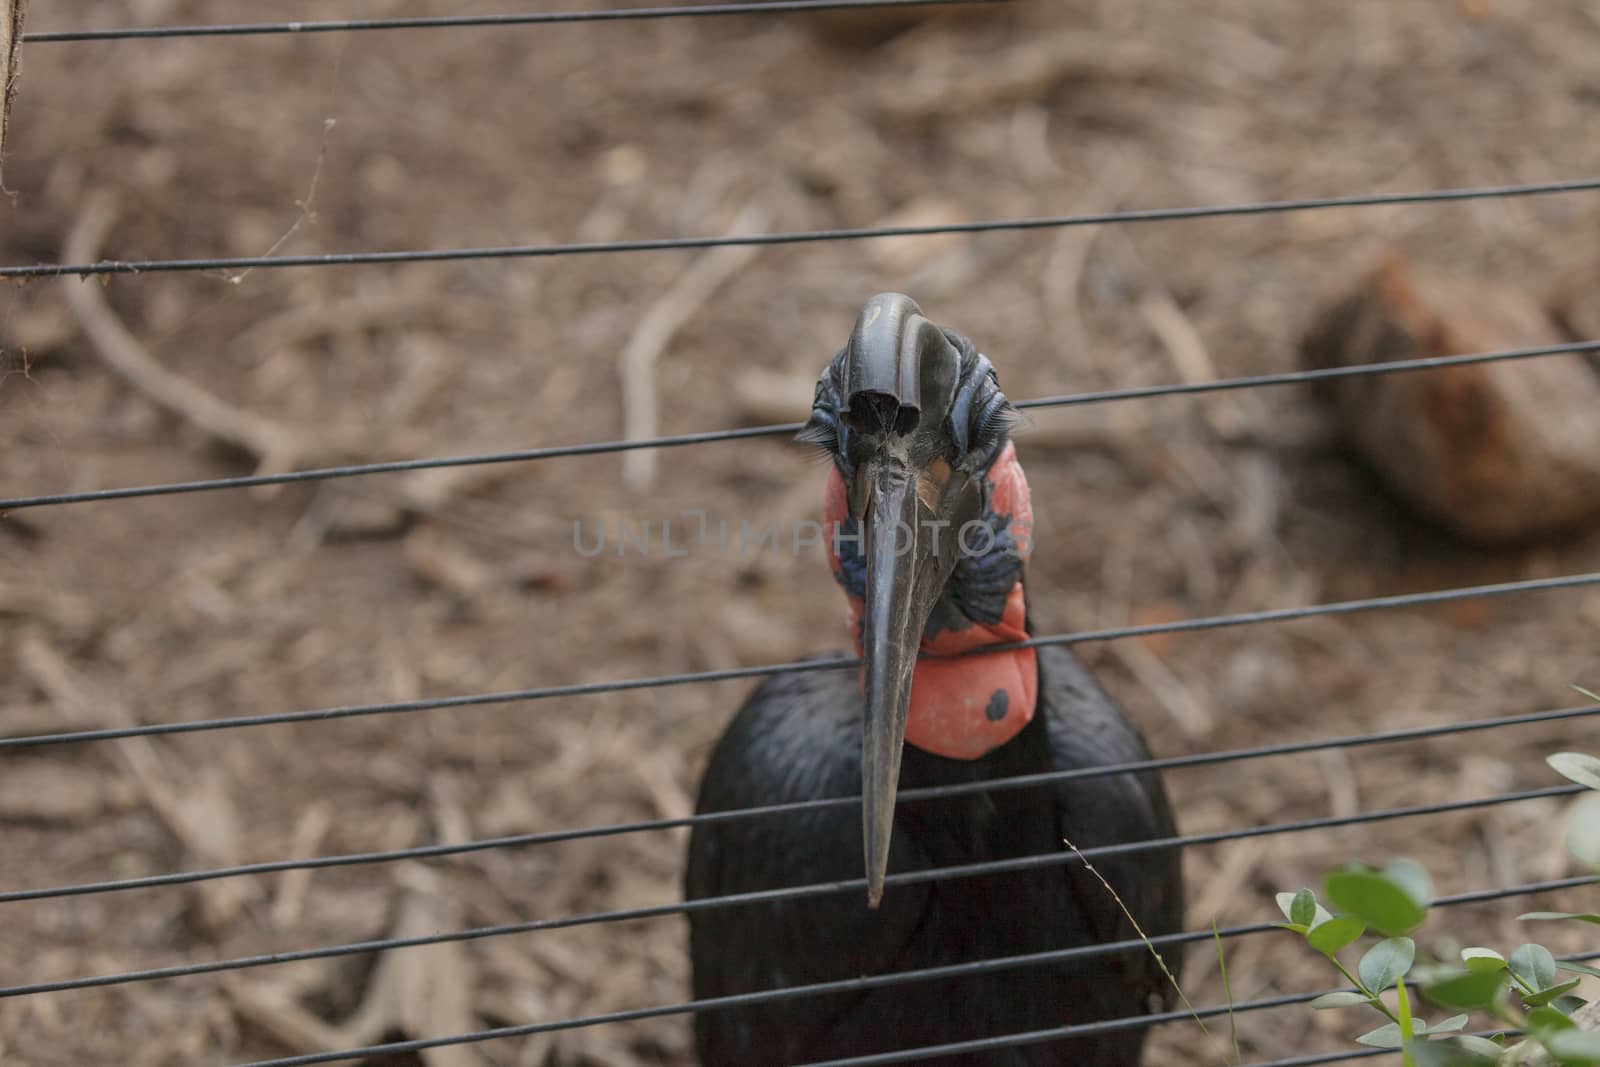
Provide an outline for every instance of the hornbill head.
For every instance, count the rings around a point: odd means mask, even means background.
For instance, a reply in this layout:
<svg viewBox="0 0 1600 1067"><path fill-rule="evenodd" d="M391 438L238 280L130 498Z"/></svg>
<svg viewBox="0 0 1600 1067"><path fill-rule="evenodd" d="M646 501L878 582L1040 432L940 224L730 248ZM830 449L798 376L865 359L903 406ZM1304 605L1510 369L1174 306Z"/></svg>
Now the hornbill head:
<svg viewBox="0 0 1600 1067"><path fill-rule="evenodd" d="M829 518L833 525L834 572L859 610L865 708L862 747L863 827L870 907L877 907L883 890L913 675L925 633L973 627L973 619L993 622L1020 574L1021 558L973 562L968 528L988 524L987 555L994 552L991 467L1006 449L1014 410L1000 390L992 366L965 338L932 324L909 297L889 292L873 297L862 310L847 344L833 359L817 385L812 416L799 438L825 449L832 461ZM958 566L975 576L945 589Z"/></svg>

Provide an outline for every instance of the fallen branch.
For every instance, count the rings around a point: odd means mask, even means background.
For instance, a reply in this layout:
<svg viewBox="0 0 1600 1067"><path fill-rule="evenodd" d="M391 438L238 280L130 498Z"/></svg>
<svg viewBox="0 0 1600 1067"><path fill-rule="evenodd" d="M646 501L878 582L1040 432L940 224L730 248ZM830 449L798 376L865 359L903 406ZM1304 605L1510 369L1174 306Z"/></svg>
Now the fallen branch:
<svg viewBox="0 0 1600 1067"><path fill-rule="evenodd" d="M254 456L261 471L287 470L324 450L306 433L235 407L163 366L123 324L111 308L99 283L92 280L63 278L66 300L104 363L141 393L218 441L243 450ZM94 262L116 219L115 197L106 191L92 193L66 241L62 257L69 262Z"/></svg>
<svg viewBox="0 0 1600 1067"><path fill-rule="evenodd" d="M289 426L235 406L168 369L127 329L110 306L101 287L93 281L64 278L66 301L101 359L138 392L219 442L242 450L254 457L261 474L341 462L365 462L372 458L403 459L424 453L427 445L408 429L392 430L377 441L358 442ZM630 438L655 436L658 417L654 391L654 367L662 351L693 314L758 251L754 246L715 248L697 261L645 315L621 357L625 430ZM397 517L379 524L396 534L404 529L406 513L436 513L456 496L515 475L517 467L507 464L415 471L388 481L385 506ZM91 195L65 243L63 258L72 262L95 262L116 219L115 196L102 190ZM271 340L283 331L326 328L330 321L326 314L306 312L283 316L250 337L256 344ZM654 475L654 453L630 452L623 469L630 485L648 486ZM753 204L741 211L731 232L752 234L765 228L766 212ZM495 451L509 447L498 442L473 443L476 451ZM409 426L405 411L394 413L397 426Z"/></svg>
<svg viewBox="0 0 1600 1067"><path fill-rule="evenodd" d="M907 85L878 104L887 117L904 120L984 112L1021 103L1044 101L1065 84L1076 82L1135 82L1169 78L1173 74L1170 58L1153 46L1089 35L1053 35L1012 51L1003 64L981 64L970 74L952 77L947 65L930 64Z"/></svg>
<svg viewBox="0 0 1600 1067"><path fill-rule="evenodd" d="M659 416L655 384L655 364L677 333L722 285L752 260L759 249L755 246L723 246L707 251L691 265L642 317L619 359L624 437L629 441L658 435ZM638 492L648 489L654 481L657 462L656 451L646 449L627 452L622 459L624 485ZM733 224L729 235L746 235L760 232L766 228L767 212L753 201L740 211Z"/></svg>
<svg viewBox="0 0 1600 1067"><path fill-rule="evenodd" d="M343 1024L330 1024L299 1003L300 990L288 981L231 980L224 987L238 1014L297 1053L317 1053L368 1045L396 1032L413 1039L439 1038L475 1030L479 1024L471 1005L477 974L462 944L446 943L382 952L371 975L359 1007ZM403 889L389 937L409 938L461 927L460 913L435 872L419 867L397 868ZM481 1062L470 1047L447 1045L418 1053L426 1067L474 1067Z"/></svg>
<svg viewBox="0 0 1600 1067"><path fill-rule="evenodd" d="M132 737L109 743L148 805L192 856L206 865L224 866L240 863L237 813L219 774L197 774L174 755L157 747L150 738ZM49 698L60 722L81 726L126 726L136 724L132 710L71 665L58 649L39 633L31 631L19 640L14 658L19 670ZM245 883L218 881L190 886L201 902L204 924L212 931L220 930L241 912L255 894Z"/></svg>
<svg viewBox="0 0 1600 1067"><path fill-rule="evenodd" d="M11 109L18 89L23 23L28 0L0 0L0 175L3 175L3 155L5 136Z"/></svg>

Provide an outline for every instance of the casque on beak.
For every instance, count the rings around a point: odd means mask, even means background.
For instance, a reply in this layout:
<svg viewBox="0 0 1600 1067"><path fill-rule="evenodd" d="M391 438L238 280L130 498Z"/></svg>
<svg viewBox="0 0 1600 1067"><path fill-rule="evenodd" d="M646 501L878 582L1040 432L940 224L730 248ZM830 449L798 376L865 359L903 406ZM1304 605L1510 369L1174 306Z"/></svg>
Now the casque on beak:
<svg viewBox="0 0 1600 1067"><path fill-rule="evenodd" d="M869 908L880 904L887 869L895 803L913 674L924 627L957 560L959 526L981 508L981 481L953 464L948 418L960 357L947 338L907 296L886 293L869 301L858 320L845 354L843 419L849 428L856 467L848 503L862 533L867 575L862 632L865 707L862 746L863 825Z"/></svg>

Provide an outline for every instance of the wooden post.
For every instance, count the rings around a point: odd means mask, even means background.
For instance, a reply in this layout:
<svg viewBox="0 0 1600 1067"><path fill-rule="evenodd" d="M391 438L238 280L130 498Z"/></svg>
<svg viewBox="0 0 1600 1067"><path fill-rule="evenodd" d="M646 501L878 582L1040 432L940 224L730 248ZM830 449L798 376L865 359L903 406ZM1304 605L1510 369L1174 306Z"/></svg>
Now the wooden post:
<svg viewBox="0 0 1600 1067"><path fill-rule="evenodd" d="M3 168L5 134L11 107L17 91L24 16L28 0L0 0L0 174Z"/></svg>

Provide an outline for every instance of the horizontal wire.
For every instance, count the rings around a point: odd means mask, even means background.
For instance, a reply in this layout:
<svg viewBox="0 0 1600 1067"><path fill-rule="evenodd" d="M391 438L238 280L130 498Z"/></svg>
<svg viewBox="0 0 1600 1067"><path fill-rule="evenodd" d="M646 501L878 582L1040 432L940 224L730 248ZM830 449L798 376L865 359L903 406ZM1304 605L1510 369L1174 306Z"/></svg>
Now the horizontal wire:
<svg viewBox="0 0 1600 1067"><path fill-rule="evenodd" d="M1339 1063L1384 1055L1399 1055L1401 1050L1384 1048L1365 1048L1361 1049L1348 1049L1343 1051L1257 1062L1245 1067L1318 1067L1325 1064Z"/></svg>
<svg viewBox="0 0 1600 1067"><path fill-rule="evenodd" d="M1109 1025L1077 1024L1081 1026L1098 1026L1095 1031L1085 1031L1072 1027L995 1038L865 1057L806 1064L800 1067L844 1067L848 1065L905 1062L948 1051L978 1051L1055 1039L1035 1036L1044 1033L1067 1037L1118 1030L1152 1027L1163 1023L1196 1017L1205 1018L1231 1010L1225 1006L1217 1009L1200 1009L1195 1013L1180 1011L1105 1021ZM314 1053L246 1063L238 1067L302 1067L333 1062L424 1051L428 1049L544 1033L560 1024L527 1024L494 1028L466 1034L394 1042L332 1052ZM1231 1011L1241 1013L1307 1002L1323 994L1313 993L1266 999L1233 1005ZM697 1009L686 1004L673 1006L674 1014Z"/></svg>
<svg viewBox="0 0 1600 1067"><path fill-rule="evenodd" d="M845 228L770 233L528 245L240 257L216 257L134 261L102 260L95 263L14 265L0 267L0 278L78 276L426 262L438 262L705 249L732 246L773 246L895 237L1050 229L1078 226L1245 216L1335 208L1384 206L1547 195L1600 190L1600 177L1546 182L1254 202L986 220L963 223Z"/></svg>
<svg viewBox="0 0 1600 1067"><path fill-rule="evenodd" d="M0 512L27 508L296 483L376 474L628 452L641 449L673 447L792 434L803 428L804 422L787 423L644 438L465 455L346 465L287 472L0 499ZM1244 376L1200 382L1131 387L1027 399L1014 404L1018 409L1040 409L1296 384L1599 351L1600 339L1504 350Z"/></svg>
<svg viewBox="0 0 1600 1067"><path fill-rule="evenodd" d="M192 976L298 962L584 926L664 917L865 891L867 879L863 878L754 891L625 909L532 920L410 937L381 939L18 986L0 987L0 999ZM884 884L896 886L1044 869L1088 860L1204 846L1251 838L1289 834L1466 811L1538 799L1568 796L1585 791L1582 785L1561 785L1470 799L1139 841L925 870L889 874ZM1085 945L1079 952L1087 956L1122 950ZM1588 884L1593 878L1584 878L1570 884Z"/></svg>
<svg viewBox="0 0 1600 1067"><path fill-rule="evenodd" d="M1328 380L1419 371L1567 354L1581 354L1600 350L1600 339L1493 351L1378 362L1373 363L1251 375L1197 382L1130 387L1035 398L1016 402L1018 409L1046 408L1170 396L1201 394L1231 390L1311 383Z"/></svg>
<svg viewBox="0 0 1600 1067"><path fill-rule="evenodd" d="M1402 1054L1399 1048L1363 1048L1359 1049L1348 1049L1338 1052L1292 1057L1248 1064L1244 1067L1315 1067L1319 1065L1380 1056L1396 1056ZM1443 1036L1471 1036L1489 1038L1499 1035L1509 1038L1521 1036L1522 1031L1501 1028L1472 1032L1467 1035L1438 1035ZM1586 953L1574 956L1557 958L1566 961L1591 958L1600 953Z"/></svg>
<svg viewBox="0 0 1600 1067"><path fill-rule="evenodd" d="M1011 0L761 0L745 2L661 6L592 11L541 12L474 15L290 21L285 22L137 27L95 30L27 32L21 38L27 44L143 39L249 36L410 29L432 29L614 22L689 17L966 5L1007 3Z"/></svg>
<svg viewBox="0 0 1600 1067"><path fill-rule="evenodd" d="M0 499L0 512L25 508L298 483L366 475L627 452L647 448L660 448L773 436L799 431L803 423L788 424L699 432L630 441L608 441L457 456L346 465L270 474L207 479L142 486Z"/></svg>
<svg viewBox="0 0 1600 1067"><path fill-rule="evenodd" d="M402 1041L353 1049L253 1062L240 1067L300 1067L343 1059L423 1051L431 1048L608 1024L828 994L857 992L915 981L964 976L1012 968L1057 962L1084 954L1079 948L923 969L697 1000L673 1005L619 1011L572 1020L512 1026L438 1038ZM1065 1027L1068 1036L1081 1036L1107 1024L1120 1024L1115 1029L1146 1028L1166 1022L1196 1017L1186 1010ZM1198 941L1276 930L1277 923L1262 923L1216 931L1206 930L1151 939L1152 943L1177 943L1175 939ZM1283 1006L1280 998L1231 1006L1235 1012ZM1506 897L1541 891L1541 886L1530 885L1492 891ZM1146 949L1140 940L1116 943L1119 950ZM1296 994L1291 1002L1308 1002L1324 993ZM1455 898L1440 898L1433 906L1445 907L1466 901ZM1578 879L1579 884L1592 884L1593 879ZM857 1060L830 1062L831 1067ZM1204 1018L1211 1009L1203 1009L1199 1014ZM933 1050L915 1050L925 1056ZM1224 1004L1217 1013L1231 1010ZM817 1063L806 1067L825 1067Z"/></svg>
<svg viewBox="0 0 1600 1067"><path fill-rule="evenodd" d="M280 860L71 885L0 892L0 904L182 885L228 878L444 857L498 849L563 843L571 841L684 828L859 805L861 796L853 795L562 830L545 831L399 849ZM1078 768L899 791L898 804L979 793L1041 787L1068 781L1140 772L1183 769L1314 752L1427 739L1435 737L1590 717L1600 713L1600 704L1317 740L1292 742Z"/></svg>
<svg viewBox="0 0 1600 1067"><path fill-rule="evenodd" d="M1314 992L1276 996L1233 1004L1217 1005L1195 1009L1181 1009L1058 1027L882 1053L809 1062L795 1067L865 1067L921 1061L929 1057L981 1052L1126 1031L1147 1029L1172 1022L1207 1019L1223 1015L1241 1014L1308 1003L1325 993ZM246 1066L251 1067L281 1067L330 1061L326 1059L293 1058Z"/></svg>
<svg viewBox="0 0 1600 1067"><path fill-rule="evenodd" d="M860 657L826 656L792 662L594 682L574 683L509 691L176 722L170 722L0 738L0 751L49 745L198 732L480 706L754 678L816 670L850 669L861 665ZM1535 579L1200 618L1040 636L1017 642L984 646L958 655L984 655L1023 649L1124 639L1159 634L1205 631L1236 626L1289 621L1383 609L1439 604L1483 597L1600 585L1600 572L1543 579Z"/></svg>

